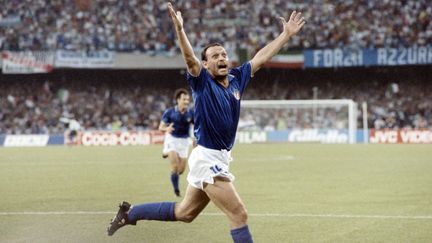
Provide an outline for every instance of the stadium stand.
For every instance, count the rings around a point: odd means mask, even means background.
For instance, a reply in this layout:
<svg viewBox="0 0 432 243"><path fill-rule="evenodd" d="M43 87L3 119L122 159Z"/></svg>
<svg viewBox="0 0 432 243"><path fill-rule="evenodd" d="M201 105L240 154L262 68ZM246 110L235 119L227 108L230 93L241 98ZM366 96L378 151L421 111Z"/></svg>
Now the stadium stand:
<svg viewBox="0 0 432 243"><path fill-rule="evenodd" d="M294 38L286 48L294 49L315 48L362 48L411 46L432 43L432 23L430 19L432 8L427 0L371 1L301 1L297 0L291 1L262 1L180 0L175 3L184 14L184 20L188 23L186 31L194 47L200 49L209 41L223 40L228 49L239 47L250 49L260 48L279 33L278 17L286 15L290 9L300 9L308 22L300 36ZM81 0L71 1L62 0L52 1L34 0L36 1L6 1L0 12L0 19L11 28L5 29L0 27L0 48L4 50L113 50L121 52L141 52L158 55L172 55L179 52L174 42L174 36L164 0L104 1Z"/></svg>

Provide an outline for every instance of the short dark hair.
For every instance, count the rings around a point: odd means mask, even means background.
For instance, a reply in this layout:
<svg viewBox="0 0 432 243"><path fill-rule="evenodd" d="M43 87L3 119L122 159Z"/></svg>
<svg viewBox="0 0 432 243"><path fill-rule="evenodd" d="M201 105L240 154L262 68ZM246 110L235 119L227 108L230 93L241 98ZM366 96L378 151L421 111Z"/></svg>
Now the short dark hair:
<svg viewBox="0 0 432 243"><path fill-rule="evenodd" d="M223 47L222 44L215 42L213 43L209 43L211 44L206 45L201 53L201 60L206 61L207 61L206 52L208 48L215 46L219 46Z"/></svg>
<svg viewBox="0 0 432 243"><path fill-rule="evenodd" d="M176 102L177 100L178 99L179 99L182 94L189 95L189 94L188 90L187 90L183 88L179 88L181 89L177 89L174 94L174 98Z"/></svg>

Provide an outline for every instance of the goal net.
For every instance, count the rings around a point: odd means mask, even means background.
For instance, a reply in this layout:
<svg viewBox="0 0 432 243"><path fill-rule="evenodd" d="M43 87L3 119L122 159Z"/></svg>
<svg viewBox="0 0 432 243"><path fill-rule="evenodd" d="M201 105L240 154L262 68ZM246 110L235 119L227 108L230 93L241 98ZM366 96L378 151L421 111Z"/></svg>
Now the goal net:
<svg viewBox="0 0 432 243"><path fill-rule="evenodd" d="M357 105L353 100L343 99L338 100L243 100L241 104L242 107L238 129L237 141L241 143L264 142L304 142L327 143L356 143L357 115Z"/></svg>

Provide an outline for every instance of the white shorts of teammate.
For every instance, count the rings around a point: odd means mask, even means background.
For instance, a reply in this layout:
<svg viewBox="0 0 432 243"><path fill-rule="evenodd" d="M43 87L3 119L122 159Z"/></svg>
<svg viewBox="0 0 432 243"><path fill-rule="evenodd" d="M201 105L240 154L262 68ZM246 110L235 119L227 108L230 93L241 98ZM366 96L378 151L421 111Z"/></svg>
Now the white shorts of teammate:
<svg viewBox="0 0 432 243"><path fill-rule="evenodd" d="M203 190L204 183L210 184L214 184L214 177L222 177L227 178L231 183L235 179L234 175L229 172L229 166L232 160L231 151L223 150L219 150L209 149L199 145L193 149L188 161L189 169L189 173L187 177L188 183L195 188Z"/></svg>
<svg viewBox="0 0 432 243"><path fill-rule="evenodd" d="M190 143L189 138L179 138L175 137L170 134L167 133L165 136L164 141L163 154L167 154L172 151L174 151L178 153L180 158L184 158L184 159L188 157Z"/></svg>

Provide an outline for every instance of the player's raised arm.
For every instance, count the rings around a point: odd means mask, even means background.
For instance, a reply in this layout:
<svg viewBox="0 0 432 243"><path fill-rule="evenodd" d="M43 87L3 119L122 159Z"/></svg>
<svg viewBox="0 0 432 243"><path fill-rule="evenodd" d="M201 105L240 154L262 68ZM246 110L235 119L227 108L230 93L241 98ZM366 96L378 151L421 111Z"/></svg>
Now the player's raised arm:
<svg viewBox="0 0 432 243"><path fill-rule="evenodd" d="M183 27L183 19L180 11L175 11L171 3L167 2L168 10L174 24L181 51L184 59L187 66L188 72L194 76L198 76L200 69L200 63L199 59L195 55L191 45L187 37Z"/></svg>
<svg viewBox="0 0 432 243"><path fill-rule="evenodd" d="M251 60L252 68L252 75L261 68L263 64L270 60L274 55L278 53L281 48L289 41L292 36L299 32L305 23L305 21L300 12L293 11L287 23L284 18L280 16L280 19L283 25L283 30L281 34L275 39L268 44L259 51L257 53Z"/></svg>

